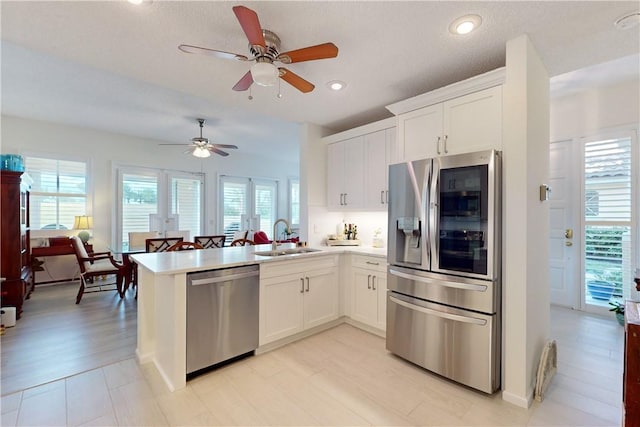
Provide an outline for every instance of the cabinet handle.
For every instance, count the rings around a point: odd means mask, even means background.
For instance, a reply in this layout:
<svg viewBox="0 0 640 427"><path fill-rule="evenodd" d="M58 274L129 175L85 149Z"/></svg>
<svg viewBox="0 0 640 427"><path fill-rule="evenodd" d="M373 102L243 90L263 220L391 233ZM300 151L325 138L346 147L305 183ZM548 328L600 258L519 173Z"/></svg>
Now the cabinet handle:
<svg viewBox="0 0 640 427"><path fill-rule="evenodd" d="M375 283L376 276L372 276L372 290L374 290L375 292L376 288Z"/></svg>
<svg viewBox="0 0 640 427"><path fill-rule="evenodd" d="M437 154L439 155L441 154L440 149L440 144L441 138L439 135L437 138L436 149L437 147Z"/></svg>
<svg viewBox="0 0 640 427"><path fill-rule="evenodd" d="M301 282L301 288L300 293L304 293L304 278L300 278Z"/></svg>
<svg viewBox="0 0 640 427"><path fill-rule="evenodd" d="M371 277L373 276L369 275L368 276L368 289L371 289Z"/></svg>
<svg viewBox="0 0 640 427"><path fill-rule="evenodd" d="M370 265L374 265L378 266L380 264L377 262L366 261L366 264Z"/></svg>
<svg viewBox="0 0 640 427"><path fill-rule="evenodd" d="M446 154L448 153L447 146L448 135L445 135L444 138L444 153Z"/></svg>
<svg viewBox="0 0 640 427"><path fill-rule="evenodd" d="M306 287L306 292L309 292L309 284L310 280L309 277L306 277L307 286Z"/></svg>
<svg viewBox="0 0 640 427"><path fill-rule="evenodd" d="M340 204L342 207L343 203L343 194L345 193L340 193Z"/></svg>
<svg viewBox="0 0 640 427"><path fill-rule="evenodd" d="M381 204L382 204L386 203L384 201L384 190L381 190L380 200Z"/></svg>

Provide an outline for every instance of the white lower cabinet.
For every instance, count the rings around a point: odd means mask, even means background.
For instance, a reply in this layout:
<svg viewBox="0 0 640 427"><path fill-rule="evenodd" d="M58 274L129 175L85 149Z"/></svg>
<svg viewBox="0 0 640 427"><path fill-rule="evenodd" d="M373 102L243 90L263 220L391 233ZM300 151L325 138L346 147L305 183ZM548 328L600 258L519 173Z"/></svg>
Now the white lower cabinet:
<svg viewBox="0 0 640 427"><path fill-rule="evenodd" d="M380 258L357 255L353 255L351 265L351 277L352 293L351 300L352 304L351 311L351 318L355 320L381 330L386 330L386 293L387 289L386 272L386 261Z"/></svg>
<svg viewBox="0 0 640 427"><path fill-rule="evenodd" d="M309 257L303 260L288 260L277 262L261 264L260 279L260 306L259 345L264 345L339 318L339 288L338 255Z"/></svg>

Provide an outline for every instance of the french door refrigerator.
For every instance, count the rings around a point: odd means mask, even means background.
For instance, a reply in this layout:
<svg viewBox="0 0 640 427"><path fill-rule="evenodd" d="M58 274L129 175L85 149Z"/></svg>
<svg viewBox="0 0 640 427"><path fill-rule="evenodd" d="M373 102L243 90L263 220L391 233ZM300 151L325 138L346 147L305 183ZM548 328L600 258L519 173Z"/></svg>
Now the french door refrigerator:
<svg viewBox="0 0 640 427"><path fill-rule="evenodd" d="M494 150L413 161L391 165L389 169L387 334L386 346L389 351L438 374L487 393L494 393L500 386L501 336L501 250L501 154Z"/></svg>

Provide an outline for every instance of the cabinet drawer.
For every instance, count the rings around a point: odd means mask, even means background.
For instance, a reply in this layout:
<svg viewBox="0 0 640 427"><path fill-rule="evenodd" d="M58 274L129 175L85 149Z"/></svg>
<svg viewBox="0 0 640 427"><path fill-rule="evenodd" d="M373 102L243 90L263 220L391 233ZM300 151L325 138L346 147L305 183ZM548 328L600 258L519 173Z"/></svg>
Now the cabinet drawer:
<svg viewBox="0 0 640 427"><path fill-rule="evenodd" d="M319 269L327 269L332 268L338 265L338 259L337 255L329 255L325 256L313 256L303 259L288 259L276 262L264 263L260 265L260 275L261 279L282 276L292 274L298 274Z"/></svg>
<svg viewBox="0 0 640 427"><path fill-rule="evenodd" d="M383 272L386 272L387 263L385 258L374 257L370 256L362 255L352 255L351 263L353 267L365 268L365 269Z"/></svg>

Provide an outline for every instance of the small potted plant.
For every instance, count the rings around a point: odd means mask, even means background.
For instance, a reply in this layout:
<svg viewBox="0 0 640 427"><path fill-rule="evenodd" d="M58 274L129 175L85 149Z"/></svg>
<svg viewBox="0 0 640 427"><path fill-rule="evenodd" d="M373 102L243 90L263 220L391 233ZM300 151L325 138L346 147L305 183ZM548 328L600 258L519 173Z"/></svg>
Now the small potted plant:
<svg viewBox="0 0 640 427"><path fill-rule="evenodd" d="M609 305L613 307L608 310L615 313L616 317L617 320L620 325L624 326L624 315L625 307L624 303L618 301L612 302L610 300Z"/></svg>

